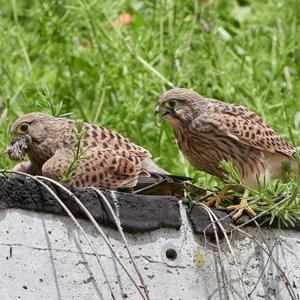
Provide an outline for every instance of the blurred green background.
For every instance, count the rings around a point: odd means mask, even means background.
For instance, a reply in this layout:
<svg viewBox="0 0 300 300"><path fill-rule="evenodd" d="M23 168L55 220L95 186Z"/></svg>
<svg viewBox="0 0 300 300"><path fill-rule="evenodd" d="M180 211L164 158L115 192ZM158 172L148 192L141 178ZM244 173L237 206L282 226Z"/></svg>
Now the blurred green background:
<svg viewBox="0 0 300 300"><path fill-rule="evenodd" d="M296 146L300 144L300 15L300 0L226 0L170 1L166 0L148 1L120 1L56 0L50 1L0 0L0 150L2 154L9 142L9 128L16 118L27 112L47 110L47 104L38 93L41 85L47 85L54 103L62 103L61 113L72 113L71 117L84 119L89 122L94 122L118 131L151 151L155 160L163 167L176 174L197 174L180 155L171 131L167 124L159 124L153 114L158 96L172 85L194 89L204 96L216 98L224 101L246 105L260 115L279 133L292 143L292 133ZM10 167L16 164L0 154L0 168ZM216 179L201 173L200 182L214 184Z"/></svg>

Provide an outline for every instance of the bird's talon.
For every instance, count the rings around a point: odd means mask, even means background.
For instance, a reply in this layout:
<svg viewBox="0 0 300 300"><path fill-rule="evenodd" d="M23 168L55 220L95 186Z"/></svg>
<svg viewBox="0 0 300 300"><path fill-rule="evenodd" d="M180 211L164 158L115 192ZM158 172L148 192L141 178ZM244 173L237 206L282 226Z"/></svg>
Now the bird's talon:
<svg viewBox="0 0 300 300"><path fill-rule="evenodd" d="M240 204L236 205L232 205L227 207L226 209L229 211L233 211L237 210L237 213L233 216L233 220L237 220L238 219L242 216L244 211L251 217L255 217L256 215L256 214L253 209L249 206L247 200L242 198Z"/></svg>
<svg viewBox="0 0 300 300"><path fill-rule="evenodd" d="M227 198L228 197L224 194L232 187L229 185L225 184L222 190L211 200L206 203L207 206L212 207L214 205L215 207L219 207L222 204L223 198Z"/></svg>
<svg viewBox="0 0 300 300"><path fill-rule="evenodd" d="M244 210L242 209L238 210L238 212L233 216L233 220L235 221L239 219L242 215Z"/></svg>

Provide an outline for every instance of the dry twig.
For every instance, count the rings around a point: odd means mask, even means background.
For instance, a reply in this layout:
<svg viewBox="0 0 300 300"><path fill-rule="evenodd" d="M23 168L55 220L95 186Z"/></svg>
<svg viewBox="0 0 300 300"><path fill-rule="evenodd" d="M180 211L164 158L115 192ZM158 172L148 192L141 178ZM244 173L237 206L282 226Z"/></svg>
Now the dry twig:
<svg viewBox="0 0 300 300"><path fill-rule="evenodd" d="M115 213L106 197L104 195L101 191L96 189L96 188L91 187L88 189L91 189L97 193L103 200L108 208L111 214L112 215L118 230L121 236L130 259L139 278L142 286L144 288L146 296L147 299L151 299L149 297L149 293L147 289L147 287L141 273L140 272L137 266L129 249L129 245L122 228L121 223L119 218Z"/></svg>
<svg viewBox="0 0 300 300"><path fill-rule="evenodd" d="M118 262L121 266L127 275L138 291L142 298L147 300L147 299L142 292L139 286L134 279L123 263L120 258L116 253L113 247L103 231L94 218L91 214L78 198L69 190L56 181L52 179L46 177L40 176L36 176L36 177L52 183L60 188L70 196L80 207L94 226L105 242L115 257Z"/></svg>
<svg viewBox="0 0 300 300"><path fill-rule="evenodd" d="M270 257L269 252L269 251L262 246L260 242L256 240L256 238L252 236L243 230L237 227L234 228L239 232L243 234L256 243L268 256L275 266L279 272L282 278L282 279L286 286L290 295L292 300L297 300L296 294L295 293L285 273L279 265L277 261L274 259L272 255Z"/></svg>
<svg viewBox="0 0 300 300"><path fill-rule="evenodd" d="M241 282L244 294L245 299L249 299L245 286L241 272L238 266L238 262L237 262L235 254L232 247L226 231L221 223L218 218L212 210L210 210L210 213L213 218L216 222L221 230L224 236L230 251L234 261L235 266L239 276L239 278ZM205 204L201 203L198 204L202 206L203 207L208 208Z"/></svg>

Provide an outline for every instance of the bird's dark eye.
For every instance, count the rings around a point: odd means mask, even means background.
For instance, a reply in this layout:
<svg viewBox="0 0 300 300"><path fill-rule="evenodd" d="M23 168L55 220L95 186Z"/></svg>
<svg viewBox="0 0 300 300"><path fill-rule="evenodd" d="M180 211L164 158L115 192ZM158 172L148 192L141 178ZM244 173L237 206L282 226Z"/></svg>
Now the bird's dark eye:
<svg viewBox="0 0 300 300"><path fill-rule="evenodd" d="M170 99L172 100L167 101L166 105L168 106L166 107L173 108L176 106L176 100Z"/></svg>
<svg viewBox="0 0 300 300"><path fill-rule="evenodd" d="M29 127L30 126L26 123L23 123L20 127L21 132L26 133L28 131Z"/></svg>

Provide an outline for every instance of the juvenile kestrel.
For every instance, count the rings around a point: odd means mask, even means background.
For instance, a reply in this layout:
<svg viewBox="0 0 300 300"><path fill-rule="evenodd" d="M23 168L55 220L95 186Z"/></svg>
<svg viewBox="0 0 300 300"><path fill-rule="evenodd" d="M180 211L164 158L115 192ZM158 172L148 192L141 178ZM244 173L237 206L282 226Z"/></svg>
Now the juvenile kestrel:
<svg viewBox="0 0 300 300"><path fill-rule="evenodd" d="M222 102L217 100L204 98L194 91L181 88L173 88L159 97L159 105L155 111L162 114L161 119L171 123L179 148L192 165L197 169L216 176L226 182L226 175L220 167L221 161L231 161L238 170L243 181L255 188L260 180L266 182L272 178L280 178L283 174L282 168L285 163L290 164L296 173L299 164L293 156L297 149L286 142L283 138L279 136L255 113L243 106ZM229 206L229 210L239 209L234 219L239 218L244 209L253 217L255 213L247 204L248 191L246 190L239 206ZM226 184L216 199L216 207L220 204L226 191L232 188Z"/></svg>
<svg viewBox="0 0 300 300"><path fill-rule="evenodd" d="M79 186L88 186L103 187L112 189L127 188L133 188L137 186L138 180L144 178L147 183L153 183L150 178L157 180L161 180L166 177L175 181L183 179L180 177L173 176L157 166L151 159L151 155L149 151L135 144L125 137L108 129L85 123L83 123L82 131L84 136L80 142L80 147L82 155L76 168L72 173L69 182ZM23 160L27 152L30 162L21 163L17 169L35 175L42 175L58 181L74 160L74 156L79 142L76 133L76 122L70 119L59 117L54 117L44 113L29 113L18 119L13 125L11 130L12 138L12 144L6 151L10 158L16 160Z"/></svg>

